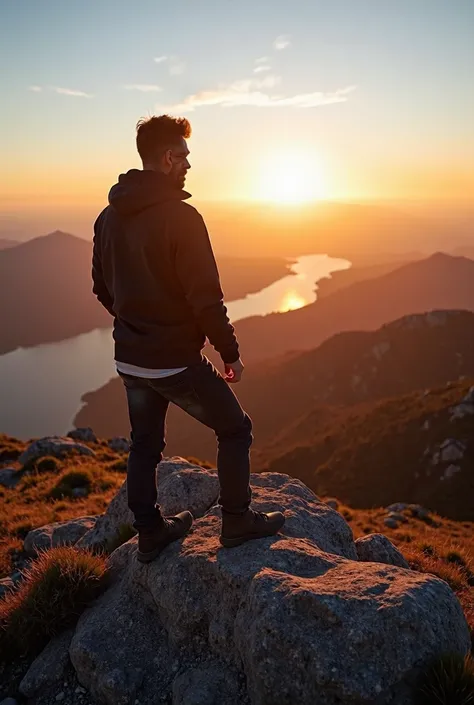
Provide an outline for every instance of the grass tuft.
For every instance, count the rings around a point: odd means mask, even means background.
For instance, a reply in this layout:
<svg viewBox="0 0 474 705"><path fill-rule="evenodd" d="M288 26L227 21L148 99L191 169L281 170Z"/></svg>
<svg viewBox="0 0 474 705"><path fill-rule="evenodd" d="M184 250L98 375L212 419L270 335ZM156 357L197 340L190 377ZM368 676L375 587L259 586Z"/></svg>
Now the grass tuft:
<svg viewBox="0 0 474 705"><path fill-rule="evenodd" d="M0 662L8 662L17 657L37 654L51 638L66 628L73 626L86 606L105 589L107 582L107 571L104 557L70 547L59 547L41 553L25 573L25 580L16 592L8 593L0 602Z"/></svg>
<svg viewBox="0 0 474 705"><path fill-rule="evenodd" d="M72 470L63 475L52 489L49 496L54 499L61 499L65 497L73 497L73 489L78 488L85 488L89 489L93 480L92 474L87 470Z"/></svg>
<svg viewBox="0 0 474 705"><path fill-rule="evenodd" d="M421 678L417 695L417 705L474 705L474 662L471 656L464 657L459 654L447 654L436 661L427 668Z"/></svg>

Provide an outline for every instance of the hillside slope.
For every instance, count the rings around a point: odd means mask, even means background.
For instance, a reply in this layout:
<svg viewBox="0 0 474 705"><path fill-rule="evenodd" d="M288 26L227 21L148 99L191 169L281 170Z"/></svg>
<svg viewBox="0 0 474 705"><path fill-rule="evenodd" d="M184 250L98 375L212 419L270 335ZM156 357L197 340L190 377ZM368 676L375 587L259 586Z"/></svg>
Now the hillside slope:
<svg viewBox="0 0 474 705"><path fill-rule="evenodd" d="M261 469L289 473L301 479L318 494L336 496L355 507L374 507L402 500L427 506L439 513L458 520L474 520L474 506L472 499L474 487L474 378L429 391L419 391L408 395L355 406L349 409L316 409L280 434L260 455L262 462Z"/></svg>

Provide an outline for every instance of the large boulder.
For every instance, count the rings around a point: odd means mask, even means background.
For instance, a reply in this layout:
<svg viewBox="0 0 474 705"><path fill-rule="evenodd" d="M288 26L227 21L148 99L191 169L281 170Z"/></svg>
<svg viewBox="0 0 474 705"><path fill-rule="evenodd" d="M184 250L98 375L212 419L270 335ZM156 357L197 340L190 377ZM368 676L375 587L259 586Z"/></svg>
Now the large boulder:
<svg viewBox="0 0 474 705"><path fill-rule="evenodd" d="M38 439L32 442L20 456L18 460L23 465L45 456L51 456L61 458L70 453L74 452L82 455L95 456L95 451L82 443L74 441L72 438L55 436L51 436Z"/></svg>
<svg viewBox="0 0 474 705"><path fill-rule="evenodd" d="M171 515L188 508L197 517L202 516L217 499L219 490L217 473L186 462L183 458L176 457L162 461L157 469L158 502L164 515ZM83 536L77 546L89 548L106 545L109 541L113 541L119 532L121 526L133 524L133 516L127 505L127 488L126 480L108 506L105 514L99 517L93 529Z"/></svg>
<svg viewBox="0 0 474 705"><path fill-rule="evenodd" d="M169 545L155 561L147 565L136 562L136 537L117 549L109 559L114 582L108 592L82 615L71 643L70 656L79 680L98 701L111 705L128 705L138 700L141 705L153 705L174 698L174 705L194 705L219 702L214 688L205 682L215 668L231 674L222 701L260 705L335 705L340 703L410 705L415 701L405 693L419 672L430 660L446 652L468 653L470 646L469 630L458 600L447 584L434 576L391 565L360 561L350 528L342 516L321 501L300 482L280 474L252 475L253 503L257 510L285 509L287 521L280 535L247 543L229 551L219 545L220 518L215 507L195 522L193 529L183 540Z"/></svg>
<svg viewBox="0 0 474 705"><path fill-rule="evenodd" d="M30 531L26 536L24 542L24 550L30 556L35 556L39 550L46 550L55 547L65 545L74 545L88 532L94 528L97 518L96 516L85 516L76 519L48 524Z"/></svg>

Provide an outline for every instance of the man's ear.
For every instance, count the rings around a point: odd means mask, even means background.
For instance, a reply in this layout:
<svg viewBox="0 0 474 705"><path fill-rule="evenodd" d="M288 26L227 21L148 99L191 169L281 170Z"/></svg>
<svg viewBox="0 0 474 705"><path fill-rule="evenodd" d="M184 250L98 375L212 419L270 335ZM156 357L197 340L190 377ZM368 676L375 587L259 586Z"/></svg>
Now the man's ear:
<svg viewBox="0 0 474 705"><path fill-rule="evenodd" d="M161 159L161 166L164 173L167 174L171 171L172 165L172 150L168 149L163 152Z"/></svg>

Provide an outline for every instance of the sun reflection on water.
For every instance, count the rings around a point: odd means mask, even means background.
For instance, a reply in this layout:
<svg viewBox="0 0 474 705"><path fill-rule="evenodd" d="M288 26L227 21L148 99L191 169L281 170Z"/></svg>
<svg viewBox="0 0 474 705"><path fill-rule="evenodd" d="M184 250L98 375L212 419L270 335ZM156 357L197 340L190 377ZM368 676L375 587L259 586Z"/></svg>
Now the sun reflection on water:
<svg viewBox="0 0 474 705"><path fill-rule="evenodd" d="M290 290L286 293L281 302L278 310L282 313L298 309L304 307L308 303L300 294L295 291Z"/></svg>

